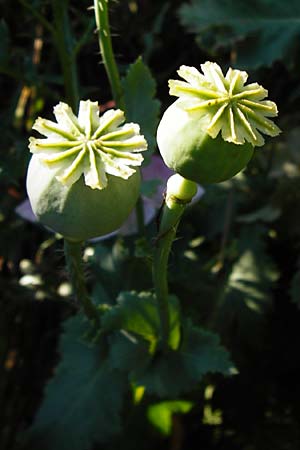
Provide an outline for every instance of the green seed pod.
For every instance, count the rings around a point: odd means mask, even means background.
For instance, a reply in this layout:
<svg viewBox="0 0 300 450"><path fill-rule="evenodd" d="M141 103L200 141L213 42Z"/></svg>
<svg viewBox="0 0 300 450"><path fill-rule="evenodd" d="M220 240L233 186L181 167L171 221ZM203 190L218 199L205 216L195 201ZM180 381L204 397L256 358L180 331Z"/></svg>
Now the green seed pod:
<svg viewBox="0 0 300 450"><path fill-rule="evenodd" d="M264 140L260 132L273 136L279 135L280 130L268 117L273 117L277 115L277 109L274 102L263 100L267 96L267 91L256 83L245 85L248 73L237 70L229 69L225 78L218 64L207 62L201 66L203 74L193 67L182 66L178 72L186 81L169 80L170 94L179 97L165 112L159 125L157 133L157 140L160 152L167 166L186 178L202 184L220 182L227 180L243 169L252 157L255 147L264 145Z"/></svg>
<svg viewBox="0 0 300 450"><path fill-rule="evenodd" d="M80 241L112 232L121 226L132 210L139 196L140 176L139 171L129 166L140 166L143 158L139 152L147 149L147 144L143 136L139 135L139 127L135 124L120 125L124 122L124 113L119 110L110 110L99 118L98 103L87 101L80 102L78 119L67 104L61 103L53 109L58 123L38 118L33 127L48 139L30 138L30 149L33 154L27 173L27 189L32 208L36 216L42 223L63 235L66 239Z"/></svg>

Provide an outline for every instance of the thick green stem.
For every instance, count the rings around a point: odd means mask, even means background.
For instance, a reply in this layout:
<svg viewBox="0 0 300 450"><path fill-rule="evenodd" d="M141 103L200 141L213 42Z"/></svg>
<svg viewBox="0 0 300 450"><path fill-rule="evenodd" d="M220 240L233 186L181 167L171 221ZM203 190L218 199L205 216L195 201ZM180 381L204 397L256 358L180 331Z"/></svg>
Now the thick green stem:
<svg viewBox="0 0 300 450"><path fill-rule="evenodd" d="M66 99L68 103L74 111L76 111L79 103L79 87L76 61L74 51L74 45L68 13L68 0L52 0L52 6L54 21L54 38L59 57L63 75Z"/></svg>
<svg viewBox="0 0 300 450"><path fill-rule="evenodd" d="M160 232L157 238L154 255L153 266L153 280L156 297L160 319L161 331L161 345L163 350L168 349L168 344L170 332L170 322L168 296L168 279L167 277L169 256L173 241L175 237L178 224L183 211L183 209L174 215L173 211L169 210L168 205L164 205L162 222L164 222L164 225L161 224L160 229L161 230L167 226L167 231L160 231Z"/></svg>
<svg viewBox="0 0 300 450"><path fill-rule="evenodd" d="M88 294L85 282L82 259L82 243L78 242L72 242L64 239L64 250L67 268L69 273L70 280L73 288L74 293L84 312L88 319L98 325L99 319L99 315L96 307L91 300Z"/></svg>
<svg viewBox="0 0 300 450"><path fill-rule="evenodd" d="M108 14L108 0L94 0L95 19L97 27L99 44L102 58L105 68L110 84L113 96L117 106L123 110L125 109L124 104L123 92L122 88L119 74L113 51L110 30Z"/></svg>
<svg viewBox="0 0 300 450"><path fill-rule="evenodd" d="M169 256L173 241L176 235L177 228L187 203L190 202L197 191L197 187L195 183L185 179L176 174L168 180L166 199L163 209L154 255L153 266L153 280L160 318L161 332L161 346L163 351L167 350L169 345L170 325L170 320L168 296L168 276L167 278Z"/></svg>

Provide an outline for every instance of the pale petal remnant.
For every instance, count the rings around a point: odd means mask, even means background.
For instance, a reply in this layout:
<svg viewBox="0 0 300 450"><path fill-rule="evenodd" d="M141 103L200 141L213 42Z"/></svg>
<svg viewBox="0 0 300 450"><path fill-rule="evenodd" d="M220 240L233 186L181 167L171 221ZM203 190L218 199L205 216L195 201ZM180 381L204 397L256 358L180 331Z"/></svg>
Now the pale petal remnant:
<svg viewBox="0 0 300 450"><path fill-rule="evenodd" d="M206 116L208 125L206 130L210 137L215 138L220 133L225 141L240 145L248 142L254 146L262 146L265 142L261 133L271 136L277 136L281 131L268 117L275 117L278 113L276 103L265 99L269 92L257 83L245 84L249 75L244 71L229 68L225 76L217 63L207 62L200 66L203 74L194 67L181 66L177 73L186 81L176 80L169 80L170 94L179 97L182 108L190 114L198 114L200 118Z"/></svg>
<svg viewBox="0 0 300 450"><path fill-rule="evenodd" d="M39 159L51 169L56 169L56 178L63 184L70 186L74 183L83 175L86 184L93 189L104 189L108 182L107 173L127 180L136 170L131 166L140 166L144 158L140 152L147 150L147 143L143 135L141 135L139 125L132 123L125 123L125 117L122 110L109 110L100 117L98 103L88 100L80 102L78 117L76 117L71 108L66 104L61 102L54 107L54 113L57 123L39 117L32 127L47 139L29 138L29 148L32 153L37 155Z"/></svg>

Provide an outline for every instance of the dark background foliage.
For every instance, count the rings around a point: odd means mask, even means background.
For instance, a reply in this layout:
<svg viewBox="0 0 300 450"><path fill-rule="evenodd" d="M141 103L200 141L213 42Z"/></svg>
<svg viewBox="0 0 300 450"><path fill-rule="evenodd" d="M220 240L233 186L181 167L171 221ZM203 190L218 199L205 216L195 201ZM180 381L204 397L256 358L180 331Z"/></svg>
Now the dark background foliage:
<svg viewBox="0 0 300 450"><path fill-rule="evenodd" d="M203 198L188 210L178 232L170 263L170 290L180 298L183 308L196 322L220 335L236 366L236 373L230 377L206 376L197 390L178 399L178 404L149 396L135 406L125 406L122 412L123 428L104 448L98 444L90 448L112 450L117 448L146 450L156 448L176 450L210 449L219 450L298 450L300 445L299 331L300 279L300 147L299 105L300 101L299 27L300 7L296 0L287 4L281 1L179 0L123 0L109 5L114 47L121 75L141 54L157 83L157 93L162 113L172 100L168 95L167 80L176 77L176 70L182 64L197 66L207 60L215 60L225 69L231 65L248 70L250 81L258 81L268 89L272 100L277 102L280 113L278 123L284 133L258 150L245 172L227 183L206 187ZM63 321L76 311L66 280L61 240L37 225L24 220L16 214L15 208L26 198L25 175L30 155L26 147L32 124L37 116L51 117L53 105L69 96L65 87L59 47L49 29L55 22L52 2L47 0L15 1L1 0L0 43L1 102L0 121L0 232L0 450L17 450L23 447L20 435L33 421L44 394L45 386L60 359L58 343ZM136 236L115 238L88 246L88 283L94 298L103 303L113 302L121 290L141 290L151 288L150 249L156 226L153 222L147 229L148 245L136 240ZM99 56L90 1L64 1L59 3L69 16L68 45L76 49L72 63L78 80L80 98L92 98L104 105L112 100L109 85Z"/></svg>

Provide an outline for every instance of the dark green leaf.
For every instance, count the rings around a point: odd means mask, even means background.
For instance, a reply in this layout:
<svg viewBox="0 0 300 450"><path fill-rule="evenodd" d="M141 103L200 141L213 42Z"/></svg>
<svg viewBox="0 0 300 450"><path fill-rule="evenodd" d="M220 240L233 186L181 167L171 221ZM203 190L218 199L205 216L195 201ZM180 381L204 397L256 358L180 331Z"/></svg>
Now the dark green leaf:
<svg viewBox="0 0 300 450"><path fill-rule="evenodd" d="M148 292L143 292L139 293L133 292L122 292L117 299L117 305L109 310L103 317L102 324L104 330L117 330L122 329L139 336L150 342L154 348L160 336L160 321L158 313L156 300L154 295ZM171 328L169 343L172 348L177 349L180 338L180 327L179 306L178 299L173 296L169 296L170 314L170 330Z"/></svg>
<svg viewBox="0 0 300 450"><path fill-rule="evenodd" d="M227 38L237 42L247 38L244 42L244 46L239 48L237 55L237 65L254 68L265 65L270 65L277 59L287 59L293 46L300 36L300 3L296 0L290 0L288 6L280 0L258 0L254 3L241 0L192 0L180 8L180 16L182 24L189 30L201 36L214 29L218 36L224 38L224 33ZM219 44L224 44L224 39L220 40Z"/></svg>
<svg viewBox="0 0 300 450"><path fill-rule="evenodd" d="M109 360L110 366L114 369L130 372L130 376L134 374L136 371L143 370L146 366L151 358L149 342L143 341L126 332L122 331L123 332L114 333L110 338L110 349Z"/></svg>
<svg viewBox="0 0 300 450"><path fill-rule="evenodd" d="M230 374L232 367L228 352L220 345L218 336L215 334L200 328L188 324L184 327L183 334L183 338L179 349L175 351L170 350L168 354L154 356L149 366L137 376L136 383L145 387L147 392L163 397L175 397L185 392L191 391L201 381L202 377L208 373L219 372L225 374Z"/></svg>
<svg viewBox="0 0 300 450"><path fill-rule="evenodd" d="M126 118L127 122L132 121L140 125L142 134L144 134L148 144L150 152L148 151L144 154L147 158L154 149L155 145L155 136L159 118L160 102L154 98L156 93L156 84L148 67L143 62L141 58L138 58L134 64L130 65L127 75L122 81L124 92Z"/></svg>
<svg viewBox="0 0 300 450"><path fill-rule="evenodd" d="M216 319L219 329L225 338L231 337L239 347L244 342L250 343L255 346L261 337L264 314L269 306L271 291L277 278L277 273L272 262L268 256L265 248L264 241L265 228L257 225L250 228L245 226L240 236L239 243L239 257L233 266L224 288L217 303Z"/></svg>
<svg viewBox="0 0 300 450"><path fill-rule="evenodd" d="M83 337L88 330L86 322L79 315L68 320L65 325L65 331L61 339L60 350L62 359L57 368L55 375L47 387L44 400L33 425L27 435L29 443L33 446L45 450L89 450L95 441L107 441L115 434L119 432L121 427L120 412L122 405L122 399L126 385L124 377L119 371L111 370L105 361L101 361L100 350L96 345L87 344Z"/></svg>

